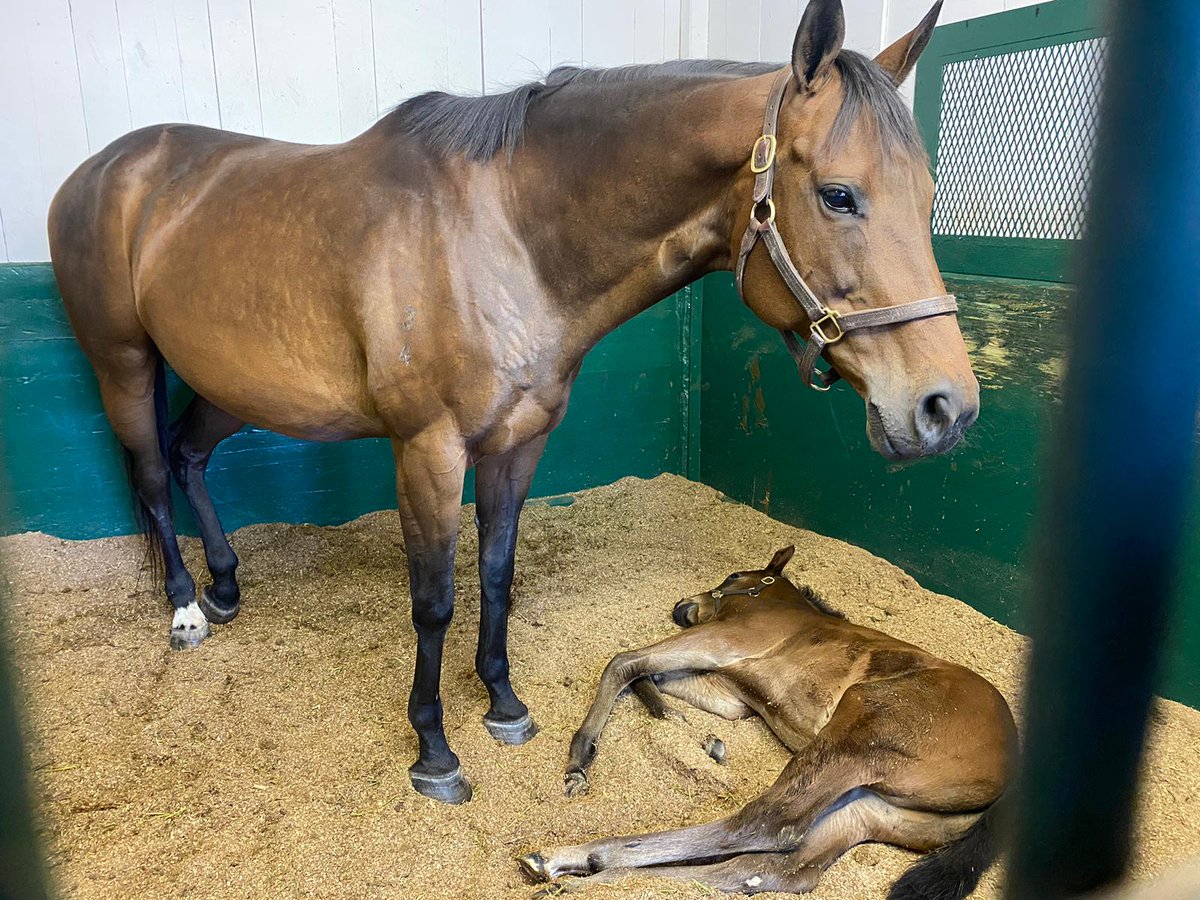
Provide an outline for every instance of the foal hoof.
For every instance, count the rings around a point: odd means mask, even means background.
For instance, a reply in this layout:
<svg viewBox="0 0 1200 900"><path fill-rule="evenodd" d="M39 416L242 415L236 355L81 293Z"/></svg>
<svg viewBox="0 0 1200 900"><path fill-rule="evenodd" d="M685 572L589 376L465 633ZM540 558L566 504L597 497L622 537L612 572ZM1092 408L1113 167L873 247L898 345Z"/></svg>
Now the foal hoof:
<svg viewBox="0 0 1200 900"><path fill-rule="evenodd" d="M429 775L409 770L410 781L414 789L421 795L440 802L456 805L468 802L472 796L472 789L469 782L462 773L461 768L456 768L453 772L442 775Z"/></svg>
<svg viewBox="0 0 1200 900"><path fill-rule="evenodd" d="M208 621L196 602L192 602L188 606L176 609L174 613L170 635L170 645L173 650L184 650L197 648L210 634L211 630Z"/></svg>
<svg viewBox="0 0 1200 900"><path fill-rule="evenodd" d="M240 603L235 603L231 608L222 604L213 597L210 592L210 585L202 589L198 603L208 622L219 624L227 624L237 616L240 610Z"/></svg>
<svg viewBox="0 0 1200 900"><path fill-rule="evenodd" d="M547 862L540 852L535 852L521 857L517 860L523 874L530 880L536 883L541 883L549 881L550 877L547 867Z"/></svg>
<svg viewBox="0 0 1200 900"><path fill-rule="evenodd" d="M508 721L494 720L485 715L483 719L485 727L490 735L499 742L510 745L521 745L532 739L540 731L530 715L527 713L516 721Z"/></svg>
<svg viewBox="0 0 1200 900"><path fill-rule="evenodd" d="M586 774L580 771L568 771L564 776L564 793L569 797L573 797L588 793L589 783Z"/></svg>

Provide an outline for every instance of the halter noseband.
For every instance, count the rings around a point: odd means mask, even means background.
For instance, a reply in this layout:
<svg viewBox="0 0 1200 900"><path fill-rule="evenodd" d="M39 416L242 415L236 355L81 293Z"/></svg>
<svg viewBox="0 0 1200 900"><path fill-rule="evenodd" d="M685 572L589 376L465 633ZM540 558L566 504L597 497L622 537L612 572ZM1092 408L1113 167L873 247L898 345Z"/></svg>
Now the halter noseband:
<svg viewBox="0 0 1200 900"><path fill-rule="evenodd" d="M727 596L745 595L754 598L758 596L765 587L775 583L776 579L772 576L768 575L761 578L759 584L749 588L724 591L718 588L710 592L710 597L714 599L720 599Z"/></svg>
<svg viewBox="0 0 1200 900"><path fill-rule="evenodd" d="M794 332L780 329L782 336L797 365L804 383L815 390L826 391L841 376L833 369L818 371L817 362L826 346L836 343L852 330L890 325L955 312L958 308L954 295L947 294L911 302L853 312L841 313L823 304L804 280L789 256L774 222L776 213L772 195L777 143L776 130L785 90L792 73L786 66L776 78L766 105L763 129L752 150L751 169L755 174L753 201L749 223L741 243L735 271L738 290L744 301L744 274L746 261L760 239L766 246L773 264L791 293L800 304L810 322L810 335L802 348Z"/></svg>

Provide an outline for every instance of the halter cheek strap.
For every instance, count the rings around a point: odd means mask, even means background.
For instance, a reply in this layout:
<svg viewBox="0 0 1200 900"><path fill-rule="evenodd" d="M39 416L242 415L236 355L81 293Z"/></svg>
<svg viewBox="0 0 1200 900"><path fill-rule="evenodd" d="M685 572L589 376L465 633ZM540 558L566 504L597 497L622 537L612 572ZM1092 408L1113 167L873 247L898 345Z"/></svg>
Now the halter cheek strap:
<svg viewBox="0 0 1200 900"><path fill-rule="evenodd" d="M958 311L955 296L948 294L906 303L851 312L841 313L823 304L800 274L787 251L775 223L776 211L772 197L777 145L777 123L786 87L791 77L791 68L785 67L775 79L766 106L762 135L755 142L751 156L751 168L755 178L750 220L741 243L735 269L736 282L739 293L745 300L744 279L746 262L759 241L764 244L775 267L790 292L800 304L810 323L810 333L803 347L793 331L781 329L781 333L806 385L820 391L826 391L841 376L833 369L818 371L817 362L826 347L839 341L850 331L865 328L888 326Z"/></svg>

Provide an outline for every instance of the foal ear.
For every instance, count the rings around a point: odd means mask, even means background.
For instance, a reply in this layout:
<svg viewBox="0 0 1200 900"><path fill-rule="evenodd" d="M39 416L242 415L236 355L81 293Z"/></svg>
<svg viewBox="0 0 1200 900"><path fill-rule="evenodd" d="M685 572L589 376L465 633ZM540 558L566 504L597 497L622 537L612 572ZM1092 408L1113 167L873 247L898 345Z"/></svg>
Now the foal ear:
<svg viewBox="0 0 1200 900"><path fill-rule="evenodd" d="M938 0L916 27L880 53L874 60L891 76L894 83L898 86L905 80L915 66L920 55L928 44L934 30L944 1Z"/></svg>
<svg viewBox="0 0 1200 900"><path fill-rule="evenodd" d="M794 42L792 64L796 79L802 89L813 88L827 72L830 66L841 51L845 35L845 22L841 0L810 0L801 20Z"/></svg>
<svg viewBox="0 0 1200 900"><path fill-rule="evenodd" d="M794 555L795 549L795 545L789 545L775 553L771 561L766 568L768 572L779 575Z"/></svg>

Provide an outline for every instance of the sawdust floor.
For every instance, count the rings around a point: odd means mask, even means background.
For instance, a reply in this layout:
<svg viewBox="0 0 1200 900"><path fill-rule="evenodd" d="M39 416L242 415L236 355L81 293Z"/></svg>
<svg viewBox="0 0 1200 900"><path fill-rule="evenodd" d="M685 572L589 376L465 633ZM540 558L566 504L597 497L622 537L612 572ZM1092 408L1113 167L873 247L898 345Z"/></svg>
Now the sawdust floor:
<svg viewBox="0 0 1200 900"><path fill-rule="evenodd" d="M628 480L578 495L572 506L530 505L524 516L510 636L514 681L543 730L523 748L498 745L482 729L487 696L472 672L479 602L471 508L464 509L457 578L459 609L448 639L443 685L447 732L476 788L474 801L460 809L441 806L412 793L405 774L416 747L404 713L414 646L399 524L394 513L375 513L340 528L259 524L232 537L242 560L243 613L195 652L169 652L165 604L138 573L139 543L129 538L69 542L33 533L0 540L15 590L8 621L20 678L48 863L63 896L118 898L400 897L411 898L526 898L532 893L512 861L518 852L615 833L681 826L729 814L775 779L788 755L759 721L725 722L692 709L686 723L652 721L634 698L621 700L601 746L588 796L568 800L560 790L567 745L610 655L671 634L670 610L676 598L713 586L731 571L765 563L775 549L792 541L799 547L788 574L812 585L850 616L981 671L1015 703L1026 642L958 601L923 590L904 572L858 548L785 525L675 476ZM1166 701L1159 703L1139 837L1138 871L1144 875L1200 851L1200 712ZM851 851L828 872L815 898L877 898L914 857L896 849L868 844ZM596 890L597 897L674 898L715 895L701 886L640 879ZM727 741L730 764L718 767L700 747L709 732ZM200 544L188 539L185 557L199 580L203 570ZM994 872L976 896L998 897Z"/></svg>

